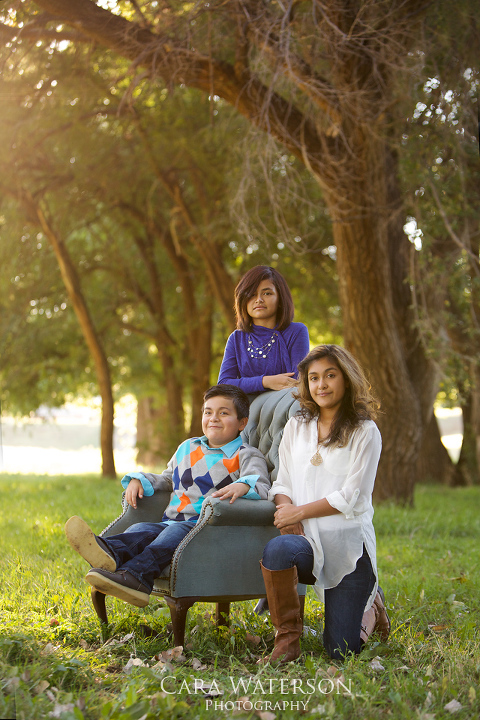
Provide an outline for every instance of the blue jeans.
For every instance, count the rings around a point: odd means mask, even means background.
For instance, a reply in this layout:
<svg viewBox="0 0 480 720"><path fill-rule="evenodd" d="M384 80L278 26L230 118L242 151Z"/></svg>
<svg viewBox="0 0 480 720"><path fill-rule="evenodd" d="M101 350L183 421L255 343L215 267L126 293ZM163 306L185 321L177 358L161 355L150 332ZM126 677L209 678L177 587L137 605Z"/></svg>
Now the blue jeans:
<svg viewBox="0 0 480 720"><path fill-rule="evenodd" d="M127 570L151 591L155 580L164 568L168 566L177 547L186 535L195 527L194 523L185 521L170 523L138 523L131 526L123 533L108 537L102 538L106 543L113 554L117 563L117 569Z"/></svg>
<svg viewBox="0 0 480 720"><path fill-rule="evenodd" d="M360 637L361 624L365 607L376 580L370 559L364 546L363 555L358 559L355 570L344 577L336 587L325 590L325 618L323 640L325 648L330 657L334 659L342 659L347 652L359 653L363 644ZM280 570L296 566L300 583L314 584L316 580L312 572L314 559L312 547L305 537L298 535L281 535L269 541L264 550L262 563L268 570Z"/></svg>

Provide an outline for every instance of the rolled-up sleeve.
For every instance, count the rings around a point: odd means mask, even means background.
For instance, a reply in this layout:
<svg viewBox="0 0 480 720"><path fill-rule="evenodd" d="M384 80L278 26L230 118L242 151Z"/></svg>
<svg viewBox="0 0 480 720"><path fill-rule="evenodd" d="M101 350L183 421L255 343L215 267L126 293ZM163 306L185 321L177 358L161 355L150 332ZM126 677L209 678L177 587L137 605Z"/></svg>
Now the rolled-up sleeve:
<svg viewBox="0 0 480 720"><path fill-rule="evenodd" d="M267 499L271 483L270 480L266 461L263 455L258 449L251 446L245 446L240 451L240 455L239 459L240 463L240 477L234 482L243 482L249 485L251 489L244 497L246 499Z"/></svg>
<svg viewBox="0 0 480 720"><path fill-rule="evenodd" d="M374 486L376 474L381 452L382 444L380 432L374 423L370 423L362 429L355 439L352 449L354 456L353 462L341 488L327 495L326 499L332 507L344 514L347 519L351 519L363 513L371 507L371 498Z"/></svg>

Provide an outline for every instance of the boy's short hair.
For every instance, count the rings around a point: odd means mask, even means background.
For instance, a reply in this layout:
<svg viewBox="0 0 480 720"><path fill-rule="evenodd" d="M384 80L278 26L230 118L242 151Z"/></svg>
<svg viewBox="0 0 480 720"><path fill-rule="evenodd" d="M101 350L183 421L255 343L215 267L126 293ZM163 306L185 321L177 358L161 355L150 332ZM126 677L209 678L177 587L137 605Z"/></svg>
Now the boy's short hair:
<svg viewBox="0 0 480 720"><path fill-rule="evenodd" d="M231 399L234 405L239 420L249 417L249 412L250 402L248 397L245 392L236 386L227 384L218 384L211 387L205 392L203 397L204 403L211 398L219 396Z"/></svg>

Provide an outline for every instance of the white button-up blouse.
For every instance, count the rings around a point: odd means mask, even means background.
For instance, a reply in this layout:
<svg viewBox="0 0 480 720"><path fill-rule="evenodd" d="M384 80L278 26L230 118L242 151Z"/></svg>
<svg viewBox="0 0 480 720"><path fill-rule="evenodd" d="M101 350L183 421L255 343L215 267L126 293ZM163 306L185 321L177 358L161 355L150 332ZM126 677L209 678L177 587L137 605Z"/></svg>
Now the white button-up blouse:
<svg viewBox="0 0 480 720"><path fill-rule="evenodd" d="M303 525L306 538L312 546L314 554L313 573L316 579L315 590L323 600L323 590L337 586L344 576L353 572L365 546L376 576L376 539L372 521L373 517L372 494L382 443L380 433L374 421L364 421L356 430L345 447L319 447L323 462L315 467L310 461L318 448L317 419L306 422L297 417L292 417L286 424L279 450L280 465L278 475L269 492L269 499L273 500L276 494L283 494L289 497L294 505L302 505L325 498L340 514L304 520ZM370 607L376 594L378 580L366 607Z"/></svg>

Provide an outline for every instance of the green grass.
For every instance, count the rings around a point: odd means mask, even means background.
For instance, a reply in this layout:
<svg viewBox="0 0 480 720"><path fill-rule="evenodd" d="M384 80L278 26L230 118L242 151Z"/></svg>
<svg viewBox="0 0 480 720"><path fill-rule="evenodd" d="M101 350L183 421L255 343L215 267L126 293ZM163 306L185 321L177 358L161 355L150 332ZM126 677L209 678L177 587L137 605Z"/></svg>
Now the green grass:
<svg viewBox="0 0 480 720"><path fill-rule="evenodd" d="M231 628L215 628L212 605L197 604L189 613L186 643L182 658L170 661L162 675L154 657L173 647L166 605L155 600L143 611L109 598L110 627L103 636L90 602L88 587L84 581L85 563L70 548L62 532L65 519L78 513L99 532L120 512L120 485L94 477L33 477L0 475L0 490L2 494L0 546L1 552L0 717L30 720L52 716L72 720L152 720L156 718L295 718L303 714L313 717L373 719L378 718L438 720L453 717L445 706L453 700L461 704L455 718L480 717L479 683L480 667L479 619L480 615L480 487L452 489L430 485L417 487L414 510L387 506L377 507L375 518L380 576L394 629L387 645L371 641L361 655L333 665L321 647L322 607L309 589L306 606L306 625L318 633L302 639L302 659L283 668L257 667L256 660L272 646L273 631L268 618L253 615L253 602L233 604ZM124 668L131 657L144 662L127 674ZM144 625L159 633L155 639L145 637ZM223 694L208 698L204 692L208 687Z"/></svg>

